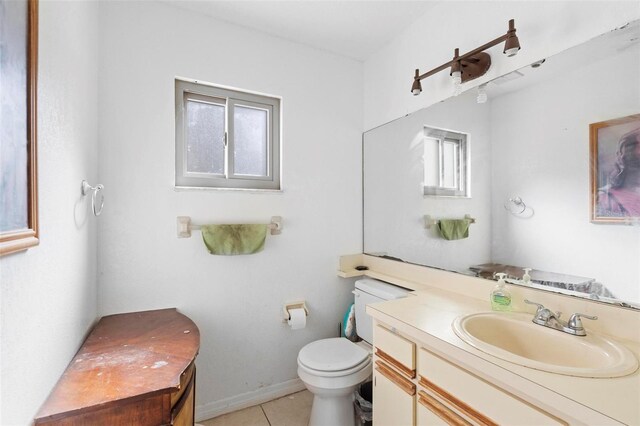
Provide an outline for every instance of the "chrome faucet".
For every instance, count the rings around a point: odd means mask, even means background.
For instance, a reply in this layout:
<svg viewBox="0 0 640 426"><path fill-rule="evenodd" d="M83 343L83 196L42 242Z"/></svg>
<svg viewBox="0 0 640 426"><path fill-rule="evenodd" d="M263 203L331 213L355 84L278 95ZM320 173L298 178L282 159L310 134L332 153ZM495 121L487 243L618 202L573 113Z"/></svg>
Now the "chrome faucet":
<svg viewBox="0 0 640 426"><path fill-rule="evenodd" d="M577 313L573 314L566 323L560 319L562 312L553 312L541 304L524 299L524 302L528 304L536 305L537 309L532 321L536 324L555 329L570 334L578 336L586 336L586 332L582 324L581 318L584 318L592 320L597 320L598 316L593 316Z"/></svg>

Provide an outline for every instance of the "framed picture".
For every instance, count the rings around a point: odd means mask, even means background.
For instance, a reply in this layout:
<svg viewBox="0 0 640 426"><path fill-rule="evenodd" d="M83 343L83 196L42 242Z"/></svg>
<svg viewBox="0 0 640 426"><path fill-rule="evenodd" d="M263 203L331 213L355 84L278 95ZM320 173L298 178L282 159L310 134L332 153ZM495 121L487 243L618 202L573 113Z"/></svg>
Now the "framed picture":
<svg viewBox="0 0 640 426"><path fill-rule="evenodd" d="M626 117L590 124L591 196L591 221L607 223L638 223L640 219L640 114L635 114Z"/></svg>
<svg viewBox="0 0 640 426"><path fill-rule="evenodd" d="M0 255L21 251L38 244L37 179L37 133L36 129L37 117L37 59L38 29L38 0L0 1L0 91L2 95L0 99Z"/></svg>

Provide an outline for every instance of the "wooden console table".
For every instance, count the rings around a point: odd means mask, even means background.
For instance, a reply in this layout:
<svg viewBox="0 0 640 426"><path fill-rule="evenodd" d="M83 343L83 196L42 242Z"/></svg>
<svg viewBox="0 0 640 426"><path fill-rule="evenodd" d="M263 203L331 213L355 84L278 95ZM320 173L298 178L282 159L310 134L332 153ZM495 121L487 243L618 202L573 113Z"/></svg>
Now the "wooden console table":
<svg viewBox="0 0 640 426"><path fill-rule="evenodd" d="M195 359L199 351L200 337L198 328L189 318L173 309L158 310L105 316L97 323L67 368L36 416L35 425L138 425L142 426L175 425L193 425L195 400Z"/></svg>

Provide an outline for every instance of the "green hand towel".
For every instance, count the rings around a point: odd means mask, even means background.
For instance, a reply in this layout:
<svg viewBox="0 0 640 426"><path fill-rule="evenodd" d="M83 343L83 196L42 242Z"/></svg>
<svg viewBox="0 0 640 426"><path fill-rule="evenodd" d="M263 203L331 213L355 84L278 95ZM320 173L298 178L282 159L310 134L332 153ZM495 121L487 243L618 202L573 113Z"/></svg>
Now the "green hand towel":
<svg viewBox="0 0 640 426"><path fill-rule="evenodd" d="M266 238L267 224L237 224L235 225L202 225L201 230L204 243L210 253L216 255L230 255L253 254L257 253L263 250Z"/></svg>
<svg viewBox="0 0 640 426"><path fill-rule="evenodd" d="M457 240L467 238L469 235L469 226L471 222L469 219L440 219L438 225L439 229L442 237L447 240Z"/></svg>

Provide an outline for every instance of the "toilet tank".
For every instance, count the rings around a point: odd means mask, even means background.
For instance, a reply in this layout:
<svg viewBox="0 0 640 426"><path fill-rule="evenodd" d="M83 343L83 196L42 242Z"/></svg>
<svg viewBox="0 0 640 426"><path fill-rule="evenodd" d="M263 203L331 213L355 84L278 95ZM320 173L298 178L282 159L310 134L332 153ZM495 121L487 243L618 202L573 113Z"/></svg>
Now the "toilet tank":
<svg viewBox="0 0 640 426"><path fill-rule="evenodd" d="M365 312L366 305L369 304L406 297L410 290L405 289L388 283L369 278L365 278L356 281L355 286L354 295L356 330L359 337L371 344L373 336L372 318Z"/></svg>

